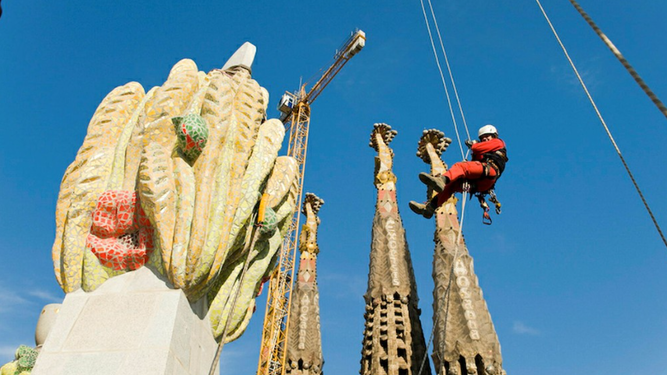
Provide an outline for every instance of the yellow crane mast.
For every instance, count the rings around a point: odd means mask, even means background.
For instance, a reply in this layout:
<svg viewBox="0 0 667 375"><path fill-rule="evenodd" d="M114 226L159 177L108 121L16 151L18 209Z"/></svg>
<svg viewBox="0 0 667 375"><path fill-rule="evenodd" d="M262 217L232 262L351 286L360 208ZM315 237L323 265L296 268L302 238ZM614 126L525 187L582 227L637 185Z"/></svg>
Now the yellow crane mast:
<svg viewBox="0 0 667 375"><path fill-rule="evenodd" d="M296 94L287 92L283 95L278 108L282 113L281 119L289 128L288 155L295 158L299 166L298 179L298 192L296 206L296 211L291 220L289 230L284 239L279 254L278 264L270 279L267 295L267 300L260 351L257 375L283 375L285 371L287 333L289 329L289 310L293 280L292 276L294 272L299 228L300 210L302 203L303 188L310 119L310 105L350 59L365 46L365 33L357 29L344 43L342 47L338 49L331 64L306 94L306 87L308 83L304 83Z"/></svg>

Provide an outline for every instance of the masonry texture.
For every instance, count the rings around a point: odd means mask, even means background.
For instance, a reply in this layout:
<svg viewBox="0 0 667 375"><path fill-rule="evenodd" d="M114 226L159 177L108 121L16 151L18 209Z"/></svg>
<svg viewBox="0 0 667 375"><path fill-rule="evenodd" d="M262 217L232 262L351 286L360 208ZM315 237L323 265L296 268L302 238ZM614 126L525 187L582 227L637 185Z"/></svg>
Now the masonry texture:
<svg viewBox="0 0 667 375"><path fill-rule="evenodd" d="M307 193L304 202L303 212L306 216L306 224L302 227L299 244L300 256L298 275L292 295L289 322L290 327L288 333L286 374L299 375L317 375L322 374L322 368L324 363L322 351L319 304L319 293L317 283L317 256L319 252L319 247L317 243L317 231L320 220L317 214L324 201L312 193Z"/></svg>
<svg viewBox="0 0 667 375"><path fill-rule="evenodd" d="M360 375L417 375L422 367L421 374L426 375L432 373L426 357L426 346L419 316L418 297L410 254L405 238L405 233L396 200L396 178L392 171L393 151L387 146L396 133L388 124L375 124L370 144L377 152L375 174L375 184L378 190L375 216L373 222L368 288L364 297L366 304L365 322Z"/></svg>
<svg viewBox="0 0 667 375"><path fill-rule="evenodd" d="M147 267L121 275L107 281L94 292L86 293L81 290L67 294L54 325L40 353L32 375L199 375L208 374L217 345L211 332L210 324L199 307L190 305L184 293L180 290L170 288L165 279L157 275Z"/></svg>
<svg viewBox="0 0 667 375"><path fill-rule="evenodd" d="M469 253L462 236L456 209L457 198L452 197L442 206L436 210L436 229L434 238L435 246L433 265L433 275L435 287L433 294L434 328L432 357L438 375L497 375L504 374L499 341L473 267L473 260ZM417 155L430 165L432 175L444 174L447 168L439 157L451 141L441 132L433 129L425 131L419 143ZM428 198L435 194L429 191Z"/></svg>

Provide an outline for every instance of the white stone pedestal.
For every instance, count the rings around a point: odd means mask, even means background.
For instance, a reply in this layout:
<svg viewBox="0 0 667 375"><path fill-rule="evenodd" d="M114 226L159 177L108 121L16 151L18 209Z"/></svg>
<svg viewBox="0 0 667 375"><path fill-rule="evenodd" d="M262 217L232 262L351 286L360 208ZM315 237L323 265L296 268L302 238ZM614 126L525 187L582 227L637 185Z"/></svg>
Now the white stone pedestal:
<svg viewBox="0 0 667 375"><path fill-rule="evenodd" d="M190 305L183 291L169 288L167 281L146 267L108 280L94 292L86 293L81 290L67 295L59 312L55 324L39 354L32 375L207 375L217 347L211 332L210 324L203 309Z"/></svg>

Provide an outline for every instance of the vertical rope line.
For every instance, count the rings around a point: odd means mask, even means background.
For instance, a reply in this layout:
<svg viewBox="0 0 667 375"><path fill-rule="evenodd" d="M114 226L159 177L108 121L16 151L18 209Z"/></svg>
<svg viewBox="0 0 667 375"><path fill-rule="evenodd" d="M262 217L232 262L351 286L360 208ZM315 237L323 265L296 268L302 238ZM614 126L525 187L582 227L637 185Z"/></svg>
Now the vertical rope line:
<svg viewBox="0 0 667 375"><path fill-rule="evenodd" d="M441 34L437 20L437 18L434 12L431 0L428 0L430 10L434 23L437 33L439 41L443 54L446 64L449 75L453 88L459 109L466 133L467 139L471 139L470 134L460 99L451 68Z"/></svg>
<svg viewBox="0 0 667 375"><path fill-rule="evenodd" d="M457 141L459 146L462 158L465 156L461 140L460 139L458 128L454 113L452 106L450 97L449 92L447 88L446 83L439 60L433 39L432 33L430 27L425 9L423 0L420 0L422 10L426 26L429 36L434 55L441 79L446 95L447 101L454 126L456 134Z"/></svg>
<svg viewBox="0 0 667 375"><path fill-rule="evenodd" d="M656 95L648 86L635 70L611 41L601 30L575 0L569 0L570 2L597 34L634 79L638 85L642 88L645 93L658 108L667 119L667 108Z"/></svg>
<svg viewBox="0 0 667 375"><path fill-rule="evenodd" d="M252 252L253 249L259 236L259 230L256 231L252 237L252 241L250 241L251 235L253 231L256 214L253 214L248 224L248 227L245 238L245 246L244 251L247 251L246 261L245 262L241 273L238 279L238 286L231 301L231 305L230 310L221 334L221 339L219 343L208 374L213 375L218 367L221 353L223 349L227 335L227 333L237 301L241 291L246 274L248 270ZM229 295L226 301L226 303L229 302Z"/></svg>
<svg viewBox="0 0 667 375"><path fill-rule="evenodd" d="M576 75L580 83L595 111L622 163L646 209L652 219L653 223L666 247L667 247L667 241L660 227L641 190L624 158L607 125L586 86L584 82L557 33L554 27L541 4L539 0L536 1L557 40Z"/></svg>
<svg viewBox="0 0 667 375"><path fill-rule="evenodd" d="M463 192L462 203L461 218L458 235L455 244L456 244L456 248L450 269L448 282L444 298L446 302L445 309L445 314L443 344L446 346L447 320L450 302L449 298L451 290L452 278L456 262L461 244L459 243L461 239L462 235L467 196L466 192ZM428 351L434 338L435 331L437 327L439 315L436 315L427 345L424 357L422 360L419 371L416 375L421 375L428 356ZM436 314L435 310L433 314Z"/></svg>

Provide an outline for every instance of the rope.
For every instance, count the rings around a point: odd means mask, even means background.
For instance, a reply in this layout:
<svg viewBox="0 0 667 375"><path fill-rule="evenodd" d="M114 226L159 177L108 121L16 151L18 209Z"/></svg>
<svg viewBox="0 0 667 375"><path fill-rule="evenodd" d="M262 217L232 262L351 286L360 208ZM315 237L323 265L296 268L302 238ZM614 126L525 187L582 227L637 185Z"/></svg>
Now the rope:
<svg viewBox="0 0 667 375"><path fill-rule="evenodd" d="M467 139L471 139L469 131L463 109L461 103L457 88L455 83L451 68L449 63L448 58L441 35L438 24L437 19L432 6L431 0L428 0L429 6L434 23L438 36L440 44L445 60L451 83L452 83L453 88L461 116L464 127L466 131Z"/></svg>
<svg viewBox="0 0 667 375"><path fill-rule="evenodd" d="M455 243L456 247L449 274L449 278L444 298L446 301L445 310L445 314L443 342L446 344L447 320L450 302L449 296L451 291L452 278L460 247L460 241L462 236L465 214L465 210L467 198L467 195L464 191L462 201L461 218L458 235ZM421 375L428 355L427 355L434 337L434 335L438 322L439 315L436 315L425 352L419 371L416 375Z"/></svg>
<svg viewBox="0 0 667 375"><path fill-rule="evenodd" d="M241 288L246 274L249 267L250 260L252 251L259 236L259 231L258 229L252 237L252 241L250 241L251 234L253 230L256 214L253 215L248 223L248 227L245 240L246 246L243 250L247 252L246 260L239 278L238 287L231 302L230 311L221 335L221 339L217 349L209 371L209 375L214 375L216 369L218 365L221 353L224 346L228 328L232 319L232 315L236 306L238 296L240 295ZM227 301L229 301L228 297Z"/></svg>
<svg viewBox="0 0 667 375"><path fill-rule="evenodd" d="M445 90L447 101L451 116L454 126L457 140L460 150L462 158L466 157L465 156L462 143L460 139L457 122L456 121L449 93L444 76L437 53L433 39L432 33L430 27L425 9L423 0L420 0L421 6L425 21L426 26L429 36L435 59L440 75L444 90Z"/></svg>
<svg viewBox="0 0 667 375"><path fill-rule="evenodd" d="M570 2L603 41L630 74L651 100L658 108L667 119L667 108L660 100L657 96L648 86L611 41L599 28L585 11L581 8L577 2L573 0L569 0Z"/></svg>
<svg viewBox="0 0 667 375"><path fill-rule="evenodd" d="M665 246L667 247L667 241L660 227L641 190L624 158L607 125L586 86L584 82L557 33L554 27L541 4L539 0L536 1L557 40L570 64L595 111L622 163L646 209Z"/></svg>
<svg viewBox="0 0 667 375"><path fill-rule="evenodd" d="M452 106L451 100L433 38L423 0L420 0L422 10L434 56L445 92L450 113L453 122L457 140L461 153L462 159L467 160L468 152L464 152L454 112ZM461 102L441 34L431 0L428 0L430 11L444 58L459 110L466 133L467 139L471 139ZM460 242L463 230L467 197L465 191L462 199L461 218L458 235L455 242L456 248L449 274L449 278L446 292L444 297L446 301L445 312L445 327L444 325L445 336L443 340L446 338L446 328L450 302L449 297L451 289L452 278L460 247ZM421 375L428 357L428 351L433 340L436 327L438 323L438 316L437 314L428 341L425 354L422 360L419 370L418 375Z"/></svg>

